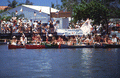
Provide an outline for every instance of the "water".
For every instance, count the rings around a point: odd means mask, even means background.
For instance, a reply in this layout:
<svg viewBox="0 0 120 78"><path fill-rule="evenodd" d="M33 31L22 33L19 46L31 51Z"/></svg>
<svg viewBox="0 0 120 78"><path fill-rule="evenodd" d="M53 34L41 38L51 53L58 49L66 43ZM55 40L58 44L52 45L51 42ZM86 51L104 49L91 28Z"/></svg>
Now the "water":
<svg viewBox="0 0 120 78"><path fill-rule="evenodd" d="M100 49L88 48L70 49L30 49L15 49L9 50L7 47L7 45L0 45L0 78L120 78L120 49L115 48L111 49Z"/></svg>

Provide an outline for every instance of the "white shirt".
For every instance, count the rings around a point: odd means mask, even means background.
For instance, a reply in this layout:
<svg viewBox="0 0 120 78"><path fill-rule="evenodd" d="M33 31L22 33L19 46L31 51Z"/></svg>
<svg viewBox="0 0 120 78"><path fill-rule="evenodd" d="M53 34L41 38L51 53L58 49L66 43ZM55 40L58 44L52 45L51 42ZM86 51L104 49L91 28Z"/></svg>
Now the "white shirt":
<svg viewBox="0 0 120 78"><path fill-rule="evenodd" d="M37 23L35 21L34 26L35 29L37 27Z"/></svg>
<svg viewBox="0 0 120 78"><path fill-rule="evenodd" d="M117 38L112 38L112 42L116 42L115 43L117 42Z"/></svg>

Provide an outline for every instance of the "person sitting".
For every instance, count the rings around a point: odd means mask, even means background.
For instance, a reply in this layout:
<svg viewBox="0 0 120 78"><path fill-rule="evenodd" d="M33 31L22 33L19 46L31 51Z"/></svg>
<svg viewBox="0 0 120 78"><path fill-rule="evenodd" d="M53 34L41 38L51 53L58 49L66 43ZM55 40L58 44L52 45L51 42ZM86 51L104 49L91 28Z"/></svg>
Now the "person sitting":
<svg viewBox="0 0 120 78"><path fill-rule="evenodd" d="M73 45L73 43L70 38L67 43L69 46Z"/></svg>
<svg viewBox="0 0 120 78"><path fill-rule="evenodd" d="M25 45L27 43L27 39L23 33L22 37L20 37L20 41L22 45Z"/></svg>
<svg viewBox="0 0 120 78"><path fill-rule="evenodd" d="M47 35L46 38L46 43L49 44L51 42L48 41L49 39Z"/></svg>
<svg viewBox="0 0 120 78"><path fill-rule="evenodd" d="M109 38L108 39L107 45L108 44L113 44L112 40Z"/></svg>
<svg viewBox="0 0 120 78"><path fill-rule="evenodd" d="M11 41L11 45L17 45L17 41L16 36L13 36L12 40Z"/></svg>
<svg viewBox="0 0 120 78"><path fill-rule="evenodd" d="M62 44L62 38L59 36L57 40L57 44L60 45L58 44Z"/></svg>
<svg viewBox="0 0 120 78"><path fill-rule="evenodd" d="M117 44L117 39L115 34L114 36L113 34L112 39L113 44Z"/></svg>
<svg viewBox="0 0 120 78"><path fill-rule="evenodd" d="M90 40L91 41L88 36L87 37L84 41L85 44L89 44Z"/></svg>
<svg viewBox="0 0 120 78"><path fill-rule="evenodd" d="M37 36L34 34L33 33L32 40L32 41L36 40Z"/></svg>
<svg viewBox="0 0 120 78"><path fill-rule="evenodd" d="M43 42L42 41L41 37L38 33L35 44L38 45L39 45Z"/></svg>
<svg viewBox="0 0 120 78"><path fill-rule="evenodd" d="M56 45L57 45L57 41L55 37L52 37L52 41L51 44Z"/></svg>

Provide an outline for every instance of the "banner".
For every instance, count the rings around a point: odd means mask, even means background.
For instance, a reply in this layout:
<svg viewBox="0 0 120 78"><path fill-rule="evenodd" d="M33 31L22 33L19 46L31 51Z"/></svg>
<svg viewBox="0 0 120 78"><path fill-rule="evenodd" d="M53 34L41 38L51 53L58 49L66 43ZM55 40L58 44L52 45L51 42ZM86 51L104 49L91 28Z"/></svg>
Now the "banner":
<svg viewBox="0 0 120 78"><path fill-rule="evenodd" d="M82 30L76 29L57 29L57 35L63 35L67 36L74 35L81 35L82 37L83 33Z"/></svg>

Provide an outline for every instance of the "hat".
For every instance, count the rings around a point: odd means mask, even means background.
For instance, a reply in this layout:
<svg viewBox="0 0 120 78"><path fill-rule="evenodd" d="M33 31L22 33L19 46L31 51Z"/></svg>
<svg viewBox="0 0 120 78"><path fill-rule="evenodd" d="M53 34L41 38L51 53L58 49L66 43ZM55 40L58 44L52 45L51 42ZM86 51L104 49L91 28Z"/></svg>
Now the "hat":
<svg viewBox="0 0 120 78"><path fill-rule="evenodd" d="M49 33L49 37L52 37L54 35L50 34Z"/></svg>
<svg viewBox="0 0 120 78"><path fill-rule="evenodd" d="M16 36L13 36L13 38L16 38Z"/></svg>

